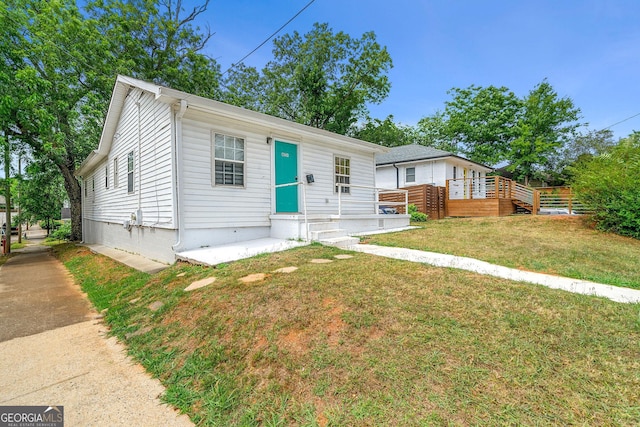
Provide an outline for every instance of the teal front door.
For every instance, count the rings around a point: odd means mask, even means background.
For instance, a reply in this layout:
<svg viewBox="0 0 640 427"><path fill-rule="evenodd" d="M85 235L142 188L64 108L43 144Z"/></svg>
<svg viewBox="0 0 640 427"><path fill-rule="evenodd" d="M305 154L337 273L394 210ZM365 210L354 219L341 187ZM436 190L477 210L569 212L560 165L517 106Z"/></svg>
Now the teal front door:
<svg viewBox="0 0 640 427"><path fill-rule="evenodd" d="M295 183L298 181L298 174L297 145L275 140L275 181L276 185ZM282 187L276 188L276 212L298 212L298 186L296 185Z"/></svg>

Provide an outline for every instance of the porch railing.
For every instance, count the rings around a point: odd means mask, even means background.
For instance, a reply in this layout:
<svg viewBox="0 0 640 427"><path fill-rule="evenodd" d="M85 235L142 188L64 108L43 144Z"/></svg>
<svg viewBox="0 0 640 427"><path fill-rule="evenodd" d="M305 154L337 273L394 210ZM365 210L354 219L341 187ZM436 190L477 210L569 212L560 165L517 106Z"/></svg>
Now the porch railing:
<svg viewBox="0 0 640 427"><path fill-rule="evenodd" d="M380 214L380 206L404 206L404 212L408 214L408 190L400 189L386 189L375 187L340 183L336 183L336 186L338 194L338 217L342 217L343 206L345 203L349 205L372 205L374 212L376 215ZM372 193L372 200L365 200L361 199L355 200L351 199L343 199L343 194L350 194L344 192L342 188L356 189L370 190ZM380 194L391 194L393 193L399 193L404 195L404 201L400 202L380 201Z"/></svg>
<svg viewBox="0 0 640 427"><path fill-rule="evenodd" d="M303 213L304 218L305 230L305 240L309 242L309 226L307 209L306 196L306 185L301 181L298 181L290 183L282 184L278 184L273 187L276 189L285 187L298 186L302 186Z"/></svg>
<svg viewBox="0 0 640 427"><path fill-rule="evenodd" d="M589 213L589 210L580 201L576 199L570 187L545 187L538 189L540 196L540 208L543 213L559 213L578 214Z"/></svg>
<svg viewBox="0 0 640 427"><path fill-rule="evenodd" d="M509 199L528 210L533 214L537 214L540 207L539 202L540 202L539 193L536 189L519 184L510 179L498 176L491 176L487 177L483 177L452 179L447 180L446 187L447 199L452 200L489 199Z"/></svg>

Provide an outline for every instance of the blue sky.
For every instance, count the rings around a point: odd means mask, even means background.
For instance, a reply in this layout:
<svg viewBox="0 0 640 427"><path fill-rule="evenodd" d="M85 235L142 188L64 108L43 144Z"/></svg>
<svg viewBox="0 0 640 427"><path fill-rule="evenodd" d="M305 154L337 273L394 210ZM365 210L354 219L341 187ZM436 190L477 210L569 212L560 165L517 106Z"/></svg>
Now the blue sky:
<svg viewBox="0 0 640 427"><path fill-rule="evenodd" d="M524 96L546 77L560 96L569 96L582 111L582 122L588 122L590 129L601 129L640 113L640 3L636 0L516 0L508 1L436 0L316 0L278 35L297 31L303 34L310 30L314 22L327 22L334 31L343 31L356 38L368 31L374 31L380 44L386 46L395 64L389 75L392 85L389 97L380 105L370 106L371 115L380 119L392 114L397 122L413 125L421 118L444 108L444 102L450 98L446 91L454 87L465 88L472 84L506 86L520 96ZM309 0L212 0L203 18L215 34L204 51L219 62L224 70L250 52L307 4ZM261 69L272 57L272 42L268 43L243 62ZM640 115L611 128L617 138L640 129Z"/></svg>

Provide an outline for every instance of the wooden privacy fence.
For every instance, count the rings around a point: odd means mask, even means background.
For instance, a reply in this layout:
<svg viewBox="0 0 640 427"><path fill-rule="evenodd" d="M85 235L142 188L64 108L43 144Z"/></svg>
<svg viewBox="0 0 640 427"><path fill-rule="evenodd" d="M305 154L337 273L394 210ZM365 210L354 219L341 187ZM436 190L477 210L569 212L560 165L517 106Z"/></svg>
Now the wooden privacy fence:
<svg viewBox="0 0 640 427"><path fill-rule="evenodd" d="M425 184L401 188L408 191L408 203L416 206L418 211L427 214L429 219L440 219L444 218L446 214L445 207L445 187L440 187ZM380 198L381 206L385 202L404 202L404 195L400 194L380 194ZM404 214L404 208L400 205L398 212Z"/></svg>

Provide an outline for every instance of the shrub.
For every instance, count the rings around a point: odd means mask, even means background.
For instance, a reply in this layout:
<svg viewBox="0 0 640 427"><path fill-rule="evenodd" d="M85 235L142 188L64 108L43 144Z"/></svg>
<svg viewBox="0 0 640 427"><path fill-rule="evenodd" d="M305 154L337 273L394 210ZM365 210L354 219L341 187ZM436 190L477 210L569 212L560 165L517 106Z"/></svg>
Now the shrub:
<svg viewBox="0 0 640 427"><path fill-rule="evenodd" d="M427 221L428 217L428 215L418 211L416 205L414 204L409 204L408 207L408 211L411 217L411 221L416 222L423 222Z"/></svg>
<svg viewBox="0 0 640 427"><path fill-rule="evenodd" d="M572 186L575 190L578 199L594 212L594 220L598 229L640 239L640 133L636 132L628 138L621 140L619 144L602 155L591 158L578 164L573 168L574 176Z"/></svg>
<svg viewBox="0 0 640 427"><path fill-rule="evenodd" d="M56 240L69 240L71 236L71 223L69 222L64 222L52 233L50 237Z"/></svg>

